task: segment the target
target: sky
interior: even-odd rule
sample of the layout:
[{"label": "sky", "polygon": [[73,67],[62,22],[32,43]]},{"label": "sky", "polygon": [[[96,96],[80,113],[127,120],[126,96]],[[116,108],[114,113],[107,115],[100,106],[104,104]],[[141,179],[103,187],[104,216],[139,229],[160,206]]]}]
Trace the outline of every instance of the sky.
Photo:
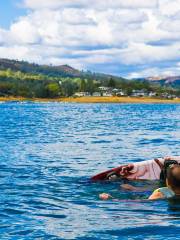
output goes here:
[{"label": "sky", "polygon": [[74,0],[0,0],[0,58],[4,58],[24,60],[41,64],[47,64],[58,65],[67,64],[80,70],[88,70],[96,72],[102,72],[132,78],[155,76],[171,76],[180,75],[180,0]]}]

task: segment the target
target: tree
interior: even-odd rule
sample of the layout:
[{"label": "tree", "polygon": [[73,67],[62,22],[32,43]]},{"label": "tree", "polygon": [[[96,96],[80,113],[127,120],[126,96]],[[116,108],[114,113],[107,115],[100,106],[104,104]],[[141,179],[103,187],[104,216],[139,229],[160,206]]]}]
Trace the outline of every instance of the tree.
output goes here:
[{"label": "tree", "polygon": [[81,79],[80,91],[84,92],[86,89],[86,83],[85,79]]},{"label": "tree", "polygon": [[9,95],[10,94],[13,87],[13,84],[9,83],[0,83],[0,95],[4,96],[5,95]]},{"label": "tree", "polygon": [[12,77],[12,72],[10,68],[9,67],[6,71],[6,77],[8,78]]},{"label": "tree", "polygon": [[92,95],[94,91],[95,87],[95,85],[92,79],[88,79],[90,80],[87,80],[86,88],[87,92],[88,92]]},{"label": "tree", "polygon": [[112,88],[116,87],[116,81],[112,78],[111,77],[108,83],[108,87],[112,87]]},{"label": "tree", "polygon": [[63,82],[62,83],[62,93],[64,96],[68,96],[68,97],[73,95],[78,89],[78,85],[77,83],[72,81],[72,79],[68,79]]},{"label": "tree", "polygon": [[47,92],[48,97],[52,98],[60,96],[59,95],[60,91],[60,87],[58,83],[50,83],[46,86]]}]

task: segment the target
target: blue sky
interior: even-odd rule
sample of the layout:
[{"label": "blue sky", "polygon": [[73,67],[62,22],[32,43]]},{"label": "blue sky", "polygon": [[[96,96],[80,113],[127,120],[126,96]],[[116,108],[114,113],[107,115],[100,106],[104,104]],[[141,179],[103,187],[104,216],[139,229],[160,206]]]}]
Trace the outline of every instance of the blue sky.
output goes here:
[{"label": "blue sky", "polygon": [[163,75],[180,75],[180,0],[116,0],[113,1],[107,0],[7,0],[0,3],[0,56],[6,58],[24,60],[41,64],[51,64],[55,65],[68,64],[76,68],[81,69],[115,74],[131,78]]},{"label": "blue sky", "polygon": [[2,27],[8,29],[13,22],[17,19],[18,19],[19,16],[27,14],[26,13],[26,9],[21,7],[18,7],[18,1],[14,0],[4,0],[6,1],[1,1],[0,6],[0,27]]}]

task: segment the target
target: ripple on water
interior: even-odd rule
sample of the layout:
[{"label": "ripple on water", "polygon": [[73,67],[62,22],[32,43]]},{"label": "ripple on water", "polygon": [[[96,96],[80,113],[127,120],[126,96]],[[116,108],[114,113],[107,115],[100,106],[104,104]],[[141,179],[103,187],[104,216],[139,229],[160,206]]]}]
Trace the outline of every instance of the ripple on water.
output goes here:
[{"label": "ripple on water", "polygon": [[[179,202],[170,202],[164,201],[150,202],[145,200],[154,188],[160,185],[156,182],[134,182],[133,185],[147,187],[147,191],[140,193],[126,191],[119,188],[122,182],[106,183],[90,183],[89,177],[103,170],[126,163],[167,155],[179,155],[180,131],[179,119],[180,113],[180,105],[166,104],[133,104],[73,104],[51,103],[5,103],[0,105],[0,182],[1,186],[0,205],[0,239],[140,239],[176,239],[180,232],[180,213]],[[120,201],[100,201],[98,195],[102,192],[109,192]]]}]

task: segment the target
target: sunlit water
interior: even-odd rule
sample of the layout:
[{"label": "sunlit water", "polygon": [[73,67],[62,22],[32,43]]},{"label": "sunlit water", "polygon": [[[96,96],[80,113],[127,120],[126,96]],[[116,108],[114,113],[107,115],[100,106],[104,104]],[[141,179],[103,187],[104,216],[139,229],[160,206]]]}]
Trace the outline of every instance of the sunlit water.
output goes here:
[{"label": "sunlit water", "polygon": [[[150,104],[72,104],[50,103],[1,103],[0,108],[0,187],[1,191],[0,200],[0,239],[151,239],[179,239],[180,233],[180,208],[179,203],[173,203],[166,201],[149,202],[145,200],[152,190],[158,186],[158,182],[133,183],[136,185],[143,185],[147,187],[147,191],[140,193],[130,192],[120,189],[120,182],[112,183],[90,183],[89,178],[96,173],[121,164],[169,155],[180,155],[180,106],[169,104],[156,105]],[[120,201],[100,201],[97,195],[102,192],[109,192]]]}]

